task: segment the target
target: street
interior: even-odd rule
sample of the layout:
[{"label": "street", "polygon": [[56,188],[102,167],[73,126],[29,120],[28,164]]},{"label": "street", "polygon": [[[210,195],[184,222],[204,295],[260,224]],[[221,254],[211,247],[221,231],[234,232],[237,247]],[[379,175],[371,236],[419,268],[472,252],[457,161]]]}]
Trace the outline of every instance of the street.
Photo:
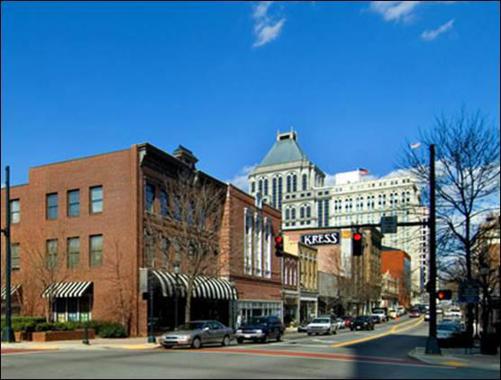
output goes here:
[{"label": "street", "polygon": [[200,350],[182,349],[125,350],[53,351],[34,351],[3,353],[1,362],[2,378],[280,378],[465,378],[499,378],[499,371],[489,371],[477,369],[429,365],[410,358],[407,353],[415,347],[425,345],[427,324],[421,320],[404,319],[398,323],[392,322],[377,326],[376,330],[353,332],[344,329],[332,336],[315,336],[309,337],[304,334],[291,334],[281,342],[266,344],[233,344],[229,347],[205,347]]}]

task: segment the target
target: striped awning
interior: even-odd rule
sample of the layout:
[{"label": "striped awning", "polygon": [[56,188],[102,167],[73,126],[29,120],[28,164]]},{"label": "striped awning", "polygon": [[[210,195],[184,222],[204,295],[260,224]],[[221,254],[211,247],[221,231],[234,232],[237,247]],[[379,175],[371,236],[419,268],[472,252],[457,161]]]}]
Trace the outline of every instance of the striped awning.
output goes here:
[{"label": "striped awning", "polygon": [[[194,286],[192,296],[194,298],[216,299],[225,300],[237,300],[237,292],[234,286],[229,281],[224,279],[204,276],[197,276],[194,280]],[[162,291],[163,297],[171,297],[175,295],[174,290],[176,286],[176,274],[170,272],[159,270],[152,270],[152,272],[160,284]],[[186,297],[186,291],[188,287],[189,276],[185,274],[178,274],[177,278],[178,290],[178,295],[181,297]]]},{"label": "striped awning", "polygon": [[[20,288],[21,286],[21,284],[18,284],[16,285],[11,285],[11,289],[10,293],[12,297]],[[6,287],[2,287],[1,294],[1,299],[4,300],[6,299],[7,291]]]},{"label": "striped awning", "polygon": [[43,298],[53,297],[54,298],[76,298],[81,297],[87,289],[91,286],[92,282],[88,281],[84,282],[59,282],[49,285],[42,295]]}]

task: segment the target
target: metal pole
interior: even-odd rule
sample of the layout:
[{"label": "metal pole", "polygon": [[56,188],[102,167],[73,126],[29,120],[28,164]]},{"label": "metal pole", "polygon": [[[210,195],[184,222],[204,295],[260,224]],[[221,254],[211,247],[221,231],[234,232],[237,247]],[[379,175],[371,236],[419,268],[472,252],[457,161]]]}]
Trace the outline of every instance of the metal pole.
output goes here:
[{"label": "metal pole", "polygon": [[149,317],[148,324],[149,330],[148,343],[156,343],[156,341],[153,330],[154,321],[153,316],[154,307],[153,303],[154,299],[153,294],[153,289],[151,275],[151,267],[148,271],[148,287],[149,299],[148,303],[149,309],[148,315]]},{"label": "metal pole", "polygon": [[429,227],[430,231],[429,238],[429,246],[430,250],[429,255],[429,311],[430,315],[429,324],[429,334],[426,345],[426,354],[431,354],[440,355],[441,352],[436,335],[437,327],[436,302],[436,215],[435,192],[435,144],[430,144],[430,160],[429,164],[430,168],[430,204]]},{"label": "metal pole", "polygon": [[176,270],[175,277],[174,302],[174,330],[177,328],[178,324],[178,274],[178,270]]},{"label": "metal pole", "polygon": [[15,340],[14,333],[12,329],[12,316],[11,293],[11,234],[11,220],[10,197],[10,167],[6,166],[5,170],[6,176],[5,186],[6,186],[5,192],[6,204],[5,208],[6,218],[6,224],[3,232],[5,236],[6,266],[6,325],[2,332],[2,342],[14,342]]}]

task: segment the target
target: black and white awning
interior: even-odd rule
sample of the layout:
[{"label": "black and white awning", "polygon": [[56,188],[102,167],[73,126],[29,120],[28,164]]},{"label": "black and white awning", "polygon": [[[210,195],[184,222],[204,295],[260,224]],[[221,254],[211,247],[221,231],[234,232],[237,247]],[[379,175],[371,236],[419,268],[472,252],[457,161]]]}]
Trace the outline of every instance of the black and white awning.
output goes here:
[{"label": "black and white awning", "polygon": [[[21,286],[21,284],[18,284],[16,285],[11,285],[11,289],[10,293],[12,297],[20,288]],[[2,287],[1,294],[1,299],[4,300],[6,299],[7,291],[6,287]]]},{"label": "black and white awning", "polygon": [[92,282],[87,281],[85,282],[59,282],[49,285],[42,295],[43,298],[49,298],[47,297],[58,298],[75,298],[82,297],[86,290],[91,286]]},{"label": "black and white awning", "polygon": [[[203,276],[196,276],[194,280],[194,285],[192,294],[192,298],[218,299],[223,300],[237,300],[237,292],[234,286],[229,281],[225,279]],[[162,291],[162,295],[165,297],[171,297],[175,295],[176,281],[176,274],[170,272],[159,270],[152,270],[153,274],[160,284]],[[186,297],[186,292],[188,288],[189,280],[189,276],[185,274],[177,274],[177,283],[178,295],[181,297]]]}]

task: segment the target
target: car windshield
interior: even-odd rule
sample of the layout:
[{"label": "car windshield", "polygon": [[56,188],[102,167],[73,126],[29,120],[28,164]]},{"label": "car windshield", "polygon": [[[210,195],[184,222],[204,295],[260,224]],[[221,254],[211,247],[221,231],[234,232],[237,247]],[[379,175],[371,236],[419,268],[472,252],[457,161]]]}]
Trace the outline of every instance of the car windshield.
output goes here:
[{"label": "car windshield", "polygon": [[362,317],[358,317],[354,320],[357,322],[364,322],[369,318],[365,316],[360,316]]},{"label": "car windshield", "polygon": [[203,329],[203,328],[206,324],[203,322],[188,322],[178,327],[178,330],[194,330]]},{"label": "car windshield", "polygon": [[268,318],[266,317],[254,317],[250,319],[250,324],[267,324],[268,322]]},{"label": "car windshield", "polygon": [[384,313],[386,312],[382,309],[373,309],[373,313]]},{"label": "car windshield", "polygon": [[330,323],[330,320],[327,318],[317,318],[313,320],[312,323]]}]

